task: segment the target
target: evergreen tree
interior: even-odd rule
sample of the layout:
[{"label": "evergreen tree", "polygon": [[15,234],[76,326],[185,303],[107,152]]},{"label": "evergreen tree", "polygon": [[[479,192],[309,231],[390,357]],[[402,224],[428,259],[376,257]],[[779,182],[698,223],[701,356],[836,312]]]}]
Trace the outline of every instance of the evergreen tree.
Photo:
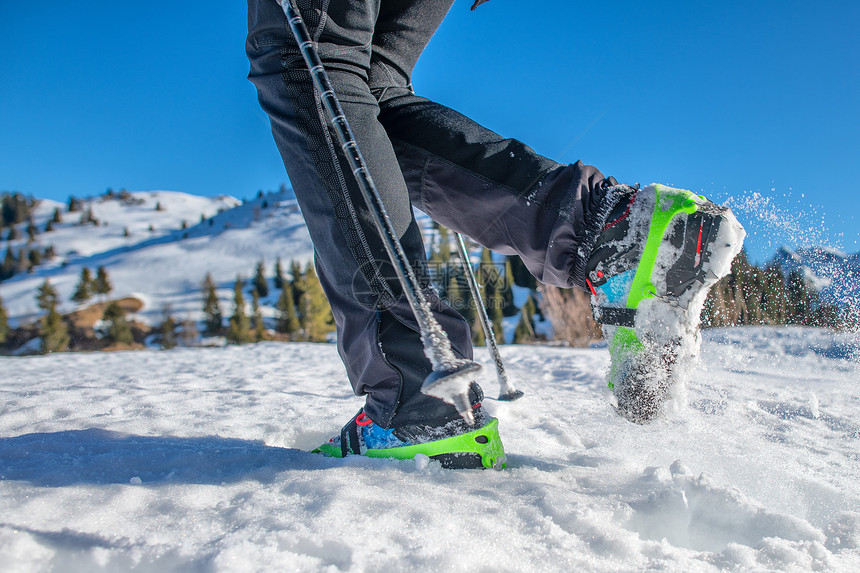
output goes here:
[{"label": "evergreen tree", "polygon": [[52,352],[59,352],[67,350],[70,341],[67,327],[61,315],[57,312],[58,294],[47,278],[38,289],[37,300],[39,308],[46,311],[46,315],[41,318],[39,332],[41,339],[41,352],[45,354]]},{"label": "evergreen tree", "polygon": [[28,237],[28,242],[34,242],[36,237],[38,234],[38,230],[31,218],[27,226],[26,230]]},{"label": "evergreen tree", "polygon": [[37,293],[37,301],[38,307],[42,310],[48,311],[52,308],[56,308],[58,301],[58,294],[55,288],[51,285],[49,280],[47,279],[39,286]]},{"label": "evergreen tree", "polygon": [[203,283],[204,299],[204,305],[203,309],[204,315],[204,333],[209,336],[214,336],[220,334],[223,327],[223,316],[216,290],[216,286],[212,277],[208,272]]},{"label": "evergreen tree", "polygon": [[42,263],[42,252],[37,249],[33,249],[29,251],[28,256],[29,266],[30,270]]},{"label": "evergreen tree", "polygon": [[291,285],[285,282],[282,287],[280,295],[277,304],[277,309],[279,313],[279,318],[276,327],[277,332],[294,337],[300,328],[295,302],[293,298],[293,289]]},{"label": "evergreen tree", "polygon": [[162,314],[162,321],[159,327],[160,335],[160,345],[162,349],[167,350],[171,349],[177,346],[178,342],[177,341],[176,329],[177,325],[175,320],[172,315],[169,305],[165,305]]},{"label": "evergreen tree", "polygon": [[470,325],[471,338],[473,346],[477,347],[480,346],[487,346],[486,337],[484,329],[481,323],[479,315],[476,314],[476,318]]},{"label": "evergreen tree", "polygon": [[17,261],[11,247],[8,247],[3,261],[0,265],[0,281],[2,281],[12,277],[15,273],[17,265]]},{"label": "evergreen tree", "polygon": [[15,273],[24,273],[30,271],[31,265],[29,255],[29,250],[25,249],[21,249],[19,252],[17,261],[16,266]]},{"label": "evergreen tree", "polygon": [[487,308],[488,315],[496,340],[500,343],[505,343],[504,332],[503,314],[500,296],[494,296],[492,300],[495,302]]},{"label": "evergreen tree", "polygon": [[805,278],[801,271],[794,271],[788,275],[787,284],[787,288],[790,302],[789,315],[789,323],[800,325],[814,325],[813,312],[813,298],[809,289]]},{"label": "evergreen tree", "polygon": [[515,316],[519,310],[514,303],[514,291],[513,293],[514,280],[512,263],[510,257],[505,257],[504,268],[504,273],[502,282],[500,286],[499,294],[502,302],[502,312],[504,316]]},{"label": "evergreen tree", "polygon": [[61,213],[59,208],[55,208],[51,220],[52,223],[57,224],[62,223],[62,218]]},{"label": "evergreen tree", "polygon": [[301,288],[303,277],[303,273],[302,268],[299,262],[293,259],[290,264],[290,269],[291,283],[293,290],[293,298],[295,301],[299,301],[302,294]]},{"label": "evergreen tree", "polygon": [[234,287],[234,309],[233,314],[230,319],[226,335],[228,343],[233,344],[243,344],[251,341],[250,321],[245,311],[245,300],[242,292],[243,284],[243,279],[238,275]]},{"label": "evergreen tree", "polygon": [[486,310],[495,336],[497,340],[504,341],[503,316],[503,309],[505,302],[502,293],[503,279],[498,269],[492,259],[492,254],[490,250],[485,248],[482,252],[480,272],[480,281],[483,285],[483,297]]},{"label": "evergreen tree", "polygon": [[785,324],[788,318],[790,303],[785,278],[781,270],[775,268],[771,268],[766,270],[762,273],[763,281],[762,308],[764,309],[765,321],[768,324]]},{"label": "evergreen tree", "polygon": [[62,352],[67,350],[70,340],[67,327],[61,315],[57,312],[56,307],[52,307],[44,317],[40,321],[41,353],[46,354],[53,352]]},{"label": "evergreen tree", "polygon": [[259,342],[265,339],[265,327],[259,302],[259,296],[256,290],[252,290],[252,325],[254,330],[253,335],[254,341]]},{"label": "evergreen tree", "polygon": [[105,310],[102,319],[108,323],[108,330],[105,338],[112,344],[132,344],[134,341],[131,328],[125,316],[125,312],[117,302],[111,302]]},{"label": "evergreen tree", "polygon": [[97,224],[97,220],[94,215],[92,207],[88,207],[82,214],[79,223],[81,225],[86,225],[92,223]]},{"label": "evergreen tree", "polygon": [[457,311],[471,324],[474,322],[474,314],[471,307],[468,303],[469,299],[465,298],[463,290],[460,285],[460,276],[452,272],[449,277],[449,281],[445,290],[445,299],[448,304]]},{"label": "evergreen tree", "polygon": [[105,267],[101,266],[97,269],[93,292],[103,297],[107,297],[113,289],[112,285],[110,281]]},{"label": "evergreen tree", "polygon": [[302,294],[298,301],[298,317],[305,339],[312,342],[325,342],[329,333],[333,330],[333,319],[330,306],[323,290],[312,263],[308,263],[303,272],[300,287]]},{"label": "evergreen tree", "polygon": [[85,303],[92,297],[95,286],[89,268],[83,266],[81,273],[76,289],[72,297],[72,301],[79,303]]},{"label": "evergreen tree", "polygon": [[0,346],[6,341],[10,328],[8,322],[8,315],[6,310],[3,304],[2,298],[0,296]]},{"label": "evergreen tree", "polygon": [[515,329],[513,341],[516,344],[532,343],[536,338],[534,316],[537,310],[537,306],[531,294],[521,309],[520,314],[520,319]]},{"label": "evergreen tree", "polygon": [[274,271],[274,285],[276,289],[283,289],[284,285],[286,281],[284,275],[281,261],[280,257],[278,257],[275,264]]},{"label": "evergreen tree", "polygon": [[35,201],[32,197],[26,197],[21,194],[16,192],[11,194],[7,193],[3,194],[0,200],[0,211],[2,211],[2,226],[11,226],[30,219]]},{"label": "evergreen tree", "polygon": [[82,204],[80,200],[73,196],[70,196],[68,202],[67,208],[68,212],[79,212],[82,208]]},{"label": "evergreen tree", "polygon": [[513,340],[513,344],[526,344],[534,341],[534,331],[529,325],[529,321],[526,315],[525,307],[522,308],[520,314],[520,318],[514,331]]},{"label": "evergreen tree", "polygon": [[449,229],[443,225],[439,225],[438,229],[439,235],[439,240],[438,251],[441,262],[446,264],[449,262],[451,254],[450,239]]},{"label": "evergreen tree", "polygon": [[254,289],[261,299],[267,297],[269,292],[268,282],[265,276],[264,260],[260,260],[257,264],[253,281]]}]

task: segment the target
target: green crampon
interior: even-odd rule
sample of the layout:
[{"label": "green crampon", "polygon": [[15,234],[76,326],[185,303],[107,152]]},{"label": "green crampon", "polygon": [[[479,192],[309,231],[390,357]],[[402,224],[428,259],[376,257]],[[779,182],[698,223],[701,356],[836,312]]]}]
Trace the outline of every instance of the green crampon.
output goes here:
[{"label": "green crampon", "polygon": [[[657,259],[660,245],[673,219],[680,213],[692,214],[698,211],[699,202],[704,199],[689,191],[669,188],[662,185],[654,185],[656,201],[649,228],[648,236],[632,282],[626,303],[626,308],[635,309],[644,299],[653,298],[658,292],[651,279]],[[609,344],[613,365],[617,364],[616,355],[624,356],[636,351],[644,350],[644,346],[637,336],[633,328],[619,326]],[[611,380],[608,385],[610,389],[615,388]]]},{"label": "green crampon", "polygon": [[[479,468],[489,468],[502,469],[506,467],[506,459],[503,446],[498,431],[498,420],[494,418],[484,426],[471,432],[424,443],[390,448],[369,449],[362,453],[363,456],[375,458],[411,459],[420,454],[440,461],[444,467],[454,469]],[[342,458],[341,447],[328,442],[312,451],[331,457]]]}]

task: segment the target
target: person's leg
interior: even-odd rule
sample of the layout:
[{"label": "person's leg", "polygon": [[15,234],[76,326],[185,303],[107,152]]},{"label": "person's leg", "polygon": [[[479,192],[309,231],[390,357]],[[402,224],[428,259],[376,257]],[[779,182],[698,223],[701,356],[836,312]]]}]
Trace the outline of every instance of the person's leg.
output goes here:
[{"label": "person's leg", "polygon": [[434,28],[413,25],[432,16],[443,16],[435,0],[419,0],[402,9],[402,3],[382,1],[381,15],[390,12],[385,25],[378,25],[374,35],[369,84],[380,105],[380,121],[392,141],[414,204],[436,221],[464,234],[496,252],[520,255],[529,269],[541,282],[567,287],[574,285],[585,288],[584,270],[587,257],[611,205],[604,190],[616,181],[606,179],[596,168],[582,164],[562,165],[539,155],[519,141],[504,138],[451,109],[413,94],[410,75]]},{"label": "person's leg", "polygon": [[[312,81],[278,4],[273,0],[249,0],[249,32],[246,47],[251,66],[250,78],[257,88],[260,103],[270,118],[273,132],[315,246],[317,268],[337,322],[338,348],[356,394],[367,394],[365,410],[372,420],[383,427],[458,419],[455,408],[420,393],[420,386],[432,367],[424,354],[417,325],[343,155],[314,92]],[[423,243],[413,216],[407,189],[388,136],[377,118],[379,108],[367,85],[372,33],[377,20],[380,0],[299,0],[299,8],[314,39],[343,108],[410,261],[414,263],[421,284],[430,287]],[[470,358],[471,348],[468,324],[427,289],[435,315],[451,339],[455,353]]]}]

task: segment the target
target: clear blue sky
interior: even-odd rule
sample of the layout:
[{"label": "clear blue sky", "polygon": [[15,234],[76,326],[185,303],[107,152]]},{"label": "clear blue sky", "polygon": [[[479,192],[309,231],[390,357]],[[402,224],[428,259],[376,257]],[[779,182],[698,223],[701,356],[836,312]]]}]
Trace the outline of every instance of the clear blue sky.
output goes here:
[{"label": "clear blue sky", "polygon": [[[852,252],[860,251],[860,180],[860,44],[857,40],[860,2],[776,0],[719,2],[659,1],[492,0],[470,13],[471,0],[458,0],[419,64],[414,80],[417,92],[453,107],[506,136],[520,138],[541,153],[561,161],[584,160],[625,182],[663,182],[743,205],[757,192],[772,198],[766,209],[737,209],[752,235],[748,244],[753,259],[763,262],[781,244],[825,243]],[[53,199],[99,194],[109,187],[136,190],[167,189],[199,194],[250,197],[259,189],[274,189],[287,179],[247,73],[244,51],[245,3],[154,0],[142,3],[44,0],[0,3],[0,188]]]}]

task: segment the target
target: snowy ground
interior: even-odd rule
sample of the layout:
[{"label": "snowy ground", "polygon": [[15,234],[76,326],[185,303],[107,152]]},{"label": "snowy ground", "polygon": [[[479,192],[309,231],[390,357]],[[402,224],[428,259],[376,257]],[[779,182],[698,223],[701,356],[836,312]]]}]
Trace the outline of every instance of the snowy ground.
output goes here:
[{"label": "snowy ground", "polygon": [[[703,363],[689,391],[688,404],[665,420],[646,427],[634,426],[612,412],[602,391],[607,350],[507,346],[502,349],[513,379],[528,395],[517,403],[484,402],[499,419],[510,465],[507,471],[447,471],[425,461],[331,460],[302,451],[326,439],[360,406],[349,390],[333,345],[267,343],[241,347],[0,359],[0,571],[277,571],[364,570],[561,571],[860,570],[860,349],[856,337],[806,329],[747,328],[706,332]],[[489,367],[483,387],[491,397],[498,391]]]}]

